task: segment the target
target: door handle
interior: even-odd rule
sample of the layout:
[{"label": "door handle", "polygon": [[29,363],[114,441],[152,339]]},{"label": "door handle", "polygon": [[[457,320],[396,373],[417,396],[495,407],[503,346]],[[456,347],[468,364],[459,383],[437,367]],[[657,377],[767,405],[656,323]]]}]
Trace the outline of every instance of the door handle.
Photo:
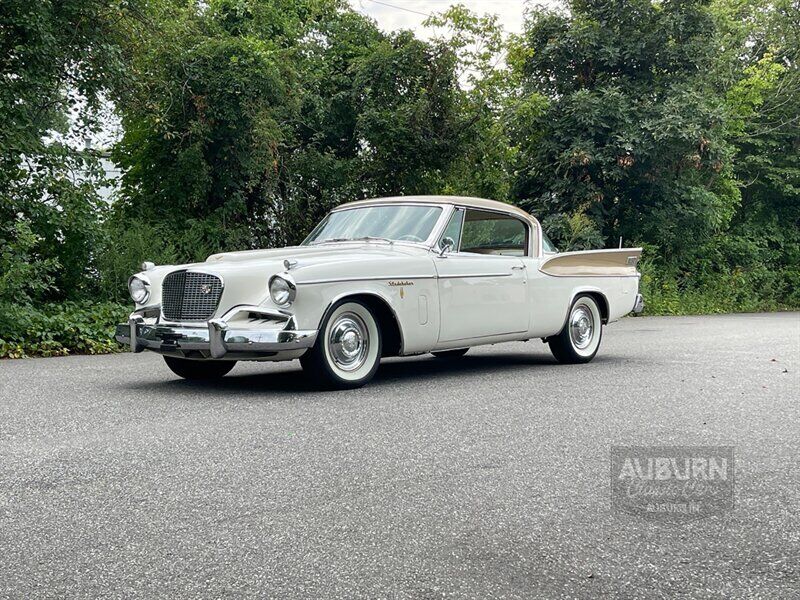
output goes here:
[{"label": "door handle", "polygon": [[526,266],[524,265],[520,265],[522,266],[512,266],[511,269],[514,270],[522,270],[526,269]]}]

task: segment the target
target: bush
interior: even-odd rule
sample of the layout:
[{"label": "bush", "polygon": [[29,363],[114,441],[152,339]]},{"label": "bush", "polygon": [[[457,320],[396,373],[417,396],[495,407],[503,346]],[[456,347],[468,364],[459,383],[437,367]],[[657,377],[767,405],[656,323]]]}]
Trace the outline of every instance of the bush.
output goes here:
[{"label": "bush", "polygon": [[173,246],[169,241],[171,237],[167,230],[142,221],[134,221],[126,222],[118,217],[106,223],[106,233],[103,246],[96,259],[98,269],[100,286],[104,299],[116,302],[124,301],[129,298],[127,284],[129,277],[140,270],[141,263],[148,260],[160,265],[184,262],[179,260]]},{"label": "bush", "polygon": [[110,302],[91,302],[47,304],[38,307],[0,303],[0,358],[20,358],[32,356],[62,356],[70,354],[99,354],[124,350],[113,338],[114,328],[117,323],[125,321],[130,311],[130,307]]},{"label": "bush", "polygon": [[56,259],[43,259],[38,252],[42,238],[33,232],[28,222],[20,219],[14,223],[0,229],[0,302],[7,300],[15,300],[19,302],[29,302],[32,296],[39,295],[49,291],[53,288],[53,272],[60,266]]}]

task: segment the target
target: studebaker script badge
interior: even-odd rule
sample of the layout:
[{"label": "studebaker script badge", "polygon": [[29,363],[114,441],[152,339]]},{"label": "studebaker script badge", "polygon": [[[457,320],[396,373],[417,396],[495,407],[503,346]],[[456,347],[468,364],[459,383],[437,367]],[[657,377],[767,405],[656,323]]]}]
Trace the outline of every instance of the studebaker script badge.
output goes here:
[{"label": "studebaker script badge", "polygon": [[414,285],[414,283],[410,281],[389,281],[388,284],[390,286],[410,286]]}]

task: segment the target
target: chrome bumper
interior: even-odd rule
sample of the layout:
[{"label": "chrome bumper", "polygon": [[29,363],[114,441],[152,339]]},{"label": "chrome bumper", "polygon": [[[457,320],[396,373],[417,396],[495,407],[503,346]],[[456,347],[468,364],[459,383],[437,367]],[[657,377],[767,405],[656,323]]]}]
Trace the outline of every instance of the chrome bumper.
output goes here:
[{"label": "chrome bumper", "polygon": [[317,334],[316,330],[270,329],[249,329],[238,327],[231,327],[222,319],[212,319],[206,325],[188,326],[184,325],[146,324],[140,315],[132,315],[128,323],[117,325],[115,339],[122,344],[129,345],[132,352],[140,352],[147,349],[163,353],[200,352],[214,359],[222,358],[229,353],[260,354],[273,354],[278,352],[305,349],[313,347]]},{"label": "chrome bumper", "polygon": [[638,314],[644,311],[644,302],[642,294],[638,293],[636,297],[632,312]]}]

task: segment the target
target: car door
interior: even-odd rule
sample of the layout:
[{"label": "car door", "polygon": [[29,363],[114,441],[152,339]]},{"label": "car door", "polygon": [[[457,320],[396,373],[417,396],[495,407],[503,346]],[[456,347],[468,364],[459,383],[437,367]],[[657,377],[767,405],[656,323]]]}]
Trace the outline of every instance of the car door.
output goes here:
[{"label": "car door", "polygon": [[525,332],[529,325],[530,312],[528,308],[526,267],[522,259],[526,252],[529,232],[526,224],[510,215],[481,210],[459,208],[454,212],[442,238],[452,242],[452,250],[439,255],[434,260],[437,272],[440,303],[440,344],[471,340],[484,337]]}]

